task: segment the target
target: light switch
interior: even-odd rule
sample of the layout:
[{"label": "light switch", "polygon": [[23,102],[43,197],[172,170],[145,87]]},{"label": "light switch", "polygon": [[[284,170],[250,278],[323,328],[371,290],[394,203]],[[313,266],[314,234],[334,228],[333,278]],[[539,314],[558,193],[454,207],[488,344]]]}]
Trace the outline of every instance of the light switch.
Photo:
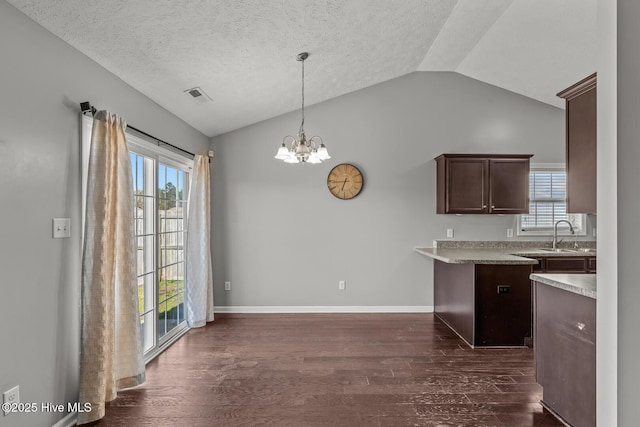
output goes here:
[{"label": "light switch", "polygon": [[53,218],[53,238],[70,238],[70,218]]}]

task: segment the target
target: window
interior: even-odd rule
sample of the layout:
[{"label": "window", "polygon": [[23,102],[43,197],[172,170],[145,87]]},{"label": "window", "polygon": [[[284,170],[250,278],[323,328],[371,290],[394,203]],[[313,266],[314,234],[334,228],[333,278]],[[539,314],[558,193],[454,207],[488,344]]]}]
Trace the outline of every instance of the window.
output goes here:
[{"label": "window", "polygon": [[[193,161],[128,132],[126,134],[132,171],[135,206],[134,214],[137,249],[137,270],[139,309],[145,356],[149,360],[187,329],[185,309],[185,270],[186,260],[185,248],[187,225],[186,220],[190,173]],[[92,119],[83,117],[83,196],[86,192],[86,168],[90,143]]]},{"label": "window", "polygon": [[[529,191],[530,202],[528,214],[518,215],[518,235],[548,235],[553,234],[554,224],[560,220],[566,220],[572,223],[577,235],[586,235],[586,222],[584,214],[567,214],[566,209],[566,173],[563,165],[554,165],[532,165],[530,170]],[[569,232],[569,226],[565,222],[558,225],[558,230],[565,234]]]}]

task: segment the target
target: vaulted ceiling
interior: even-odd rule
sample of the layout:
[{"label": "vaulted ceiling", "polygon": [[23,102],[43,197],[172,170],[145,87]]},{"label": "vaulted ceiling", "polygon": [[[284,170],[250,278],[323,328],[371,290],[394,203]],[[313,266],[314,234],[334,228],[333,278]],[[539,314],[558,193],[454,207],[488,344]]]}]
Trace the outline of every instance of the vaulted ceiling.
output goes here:
[{"label": "vaulted ceiling", "polygon": [[[596,0],[216,0],[105,0],[98,2],[82,0],[47,1],[41,0],[7,0],[35,21],[204,134],[214,136],[300,108],[301,69],[294,56],[306,50],[311,54],[305,63],[305,95],[307,106],[415,71],[454,71],[558,107],[564,105],[554,94],[596,70]],[[212,99],[203,102],[195,99],[183,91],[198,86]]]}]

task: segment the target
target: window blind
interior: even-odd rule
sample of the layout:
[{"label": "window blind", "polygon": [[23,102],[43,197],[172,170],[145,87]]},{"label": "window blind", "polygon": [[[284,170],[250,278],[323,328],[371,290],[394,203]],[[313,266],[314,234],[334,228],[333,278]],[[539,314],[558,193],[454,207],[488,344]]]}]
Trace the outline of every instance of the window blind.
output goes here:
[{"label": "window blind", "polygon": [[[560,220],[566,220],[572,223],[576,231],[581,231],[583,228],[583,215],[577,214],[568,214],[566,211],[566,172],[563,170],[532,170],[530,173],[529,195],[530,199],[529,214],[521,215],[520,222],[521,231],[539,231],[552,230],[556,222]],[[569,231],[569,226],[565,222],[558,225],[559,230]]]}]

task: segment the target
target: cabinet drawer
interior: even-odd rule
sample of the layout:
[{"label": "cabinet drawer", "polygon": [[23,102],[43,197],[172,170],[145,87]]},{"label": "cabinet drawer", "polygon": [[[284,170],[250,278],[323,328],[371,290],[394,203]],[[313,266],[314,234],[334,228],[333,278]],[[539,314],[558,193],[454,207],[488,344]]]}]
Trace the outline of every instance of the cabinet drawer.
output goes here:
[{"label": "cabinet drawer", "polygon": [[545,270],[548,272],[566,272],[570,273],[574,272],[581,273],[585,272],[587,269],[585,258],[581,257],[550,257],[545,259]]}]

